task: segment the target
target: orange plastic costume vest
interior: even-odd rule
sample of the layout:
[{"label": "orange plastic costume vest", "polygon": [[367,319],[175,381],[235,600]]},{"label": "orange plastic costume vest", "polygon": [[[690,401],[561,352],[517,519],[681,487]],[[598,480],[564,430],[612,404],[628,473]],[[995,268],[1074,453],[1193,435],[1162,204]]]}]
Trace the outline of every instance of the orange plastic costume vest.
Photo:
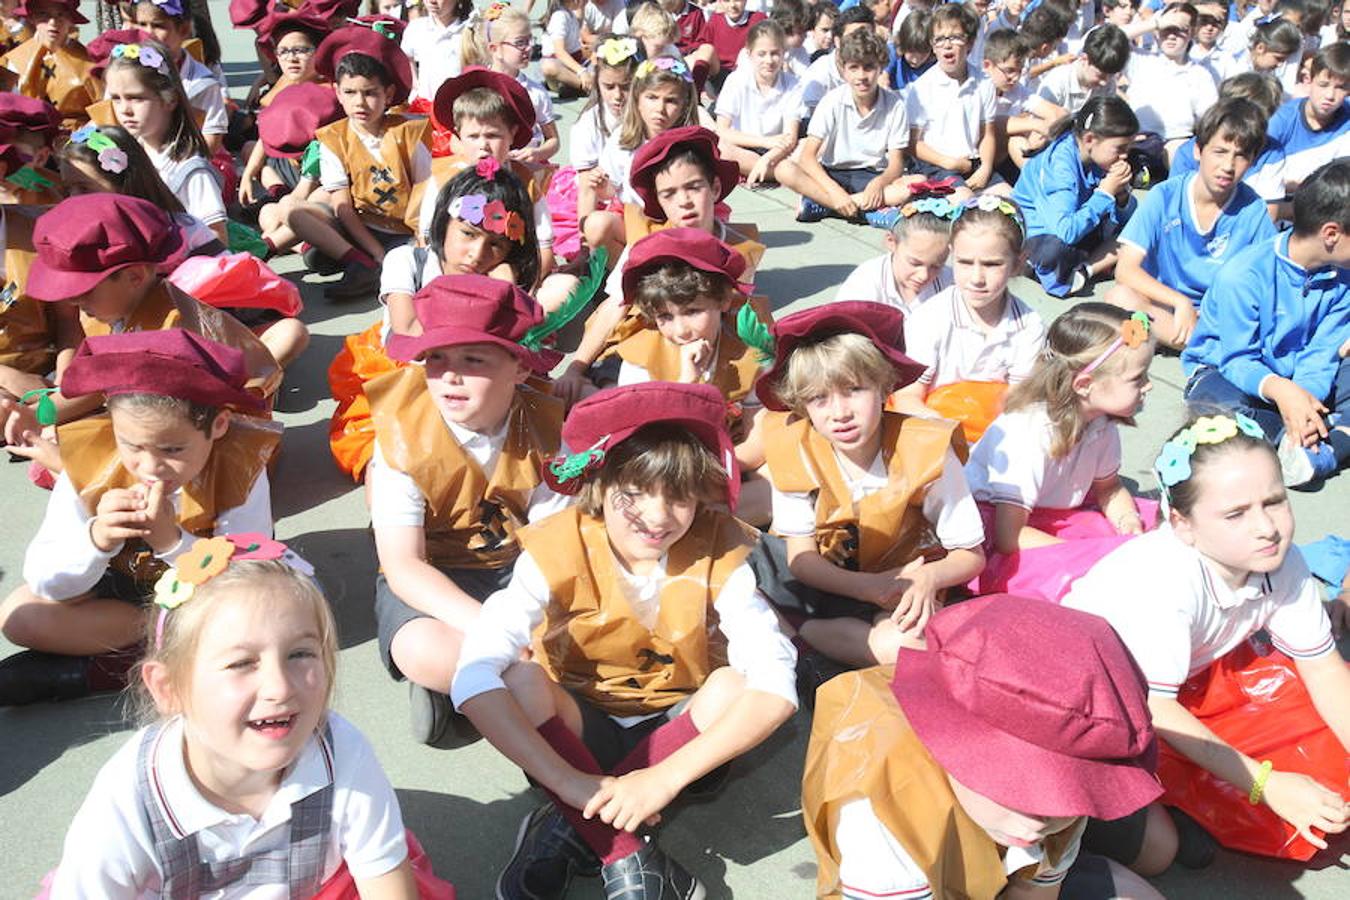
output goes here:
[{"label": "orange plastic costume vest", "polygon": [[[878,819],[924,872],[935,898],[946,900],[994,900],[1007,883],[1000,846],[967,815],[954,796],[945,773],[914,732],[890,691],[894,665],[848,672],[829,681],[818,690],[802,785],[802,807],[806,828],[818,861],[817,897],[840,898],[839,864],[843,853],[834,840],[840,807],[856,797],[866,797]],[[1086,822],[1082,820],[1042,842],[1048,862],[1056,865]]]},{"label": "orange plastic costume vest", "polygon": [[23,96],[50,101],[62,116],[62,128],[69,133],[89,120],[85,108],[101,98],[102,91],[98,80],[92,73],[93,64],[84,46],[72,40],[63,48],[50,52],[35,38],[31,38],[0,58],[0,64],[18,74],[17,89]]},{"label": "orange plastic costume vest", "polygon": [[27,296],[25,289],[28,271],[36,255],[32,242],[32,231],[35,220],[46,209],[6,205],[3,211],[6,243],[4,259],[5,282],[0,294],[0,364],[31,374],[45,375],[52,371],[55,360],[55,324],[52,306]]},{"label": "orange plastic costume vest", "polygon": [[352,129],[350,120],[344,118],[318,129],[315,137],[341,160],[348,176],[352,202],[364,223],[388,232],[417,234],[420,199],[424,184],[413,184],[411,176],[413,157],[418,147],[428,145],[429,120],[387,114],[383,120],[386,127],[380,146],[381,161],[375,160]]},{"label": "orange plastic costume vest", "polygon": [[[281,425],[247,417],[234,417],[225,435],[214,443],[204,469],[181,489],[180,525],[198,538],[213,535],[217,514],[242,505],[281,444]],[[57,428],[64,470],[91,516],[96,512],[100,498],[110,489],[127,489],[138,482],[120,463],[110,417],[103,415],[73,421]],[[167,568],[142,540],[127,543],[109,566],[133,578],[147,593],[153,588],[155,579]]]},{"label": "orange plastic costume vest", "polygon": [[[515,160],[509,160],[504,164],[523,184],[532,203],[536,203],[541,199],[546,197],[555,168],[550,165],[531,165]],[[471,160],[458,156],[434,157],[432,164],[432,182],[438,189],[470,165],[476,164],[476,160]]]},{"label": "orange plastic costume vest", "polygon": [[954,422],[885,412],[881,423],[882,457],[888,476],[887,488],[869,495],[855,505],[830,442],[813,428],[808,420],[795,418],[790,413],[771,413],[764,419],[766,460],[773,486],[781,492],[816,492],[816,541],[820,554],[837,566],[855,571],[878,572],[910,563],[930,540],[930,529],[921,509],[927,487],[941,475],[946,454],[950,448],[964,461],[967,450]]},{"label": "orange plastic costume vest", "polygon": [[713,605],[725,581],[746,558],[756,539],[755,532],[725,513],[702,508],[687,533],[668,552],[656,626],[650,631],[638,621],[617,585],[622,576],[602,522],[573,506],[522,530],[519,537],[550,585],[550,601],[535,639],[535,660],[545,666],[552,678],[608,714],[622,716],[652,713],[671,707],[698,690],[712,671],[726,664],[726,646]]},{"label": "orange plastic costume vest", "polygon": [[516,533],[526,524],[530,495],[542,480],[543,467],[558,451],[563,410],[561,401],[526,388],[518,388],[508,417],[505,442],[490,476],[462,449],[447,427],[427,389],[424,371],[419,367],[406,367],[367,383],[365,388],[381,453],[390,466],[409,475],[427,500],[424,525],[427,561],[445,568],[495,569],[511,564],[520,553]]}]

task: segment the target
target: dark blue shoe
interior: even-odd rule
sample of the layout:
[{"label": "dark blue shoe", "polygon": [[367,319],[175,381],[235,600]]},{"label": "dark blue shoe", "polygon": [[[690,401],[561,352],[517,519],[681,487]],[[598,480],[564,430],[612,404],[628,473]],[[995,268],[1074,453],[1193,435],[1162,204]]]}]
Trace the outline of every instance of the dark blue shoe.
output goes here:
[{"label": "dark blue shoe", "polygon": [[645,844],[642,849],[604,866],[601,874],[606,900],[704,900],[707,890],[696,878],[667,856],[652,841]]},{"label": "dark blue shoe", "polygon": [[796,216],[796,221],[804,223],[818,222],[828,217],[832,211],[828,208],[808,198],[802,196]]},{"label": "dark blue shoe", "polygon": [[513,854],[497,880],[496,897],[500,900],[562,900],[574,874],[592,876],[600,872],[599,860],[562,815],[554,803],[548,802],[533,811],[521,823]]},{"label": "dark blue shoe", "polygon": [[865,212],[864,219],[869,226],[890,231],[901,217],[900,206],[891,206]]}]

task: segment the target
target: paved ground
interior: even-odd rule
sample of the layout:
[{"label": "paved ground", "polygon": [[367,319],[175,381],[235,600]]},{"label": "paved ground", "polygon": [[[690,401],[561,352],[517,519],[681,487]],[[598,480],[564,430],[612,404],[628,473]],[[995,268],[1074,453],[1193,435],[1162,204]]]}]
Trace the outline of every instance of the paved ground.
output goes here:
[{"label": "paved ground", "polygon": [[[277,533],[314,564],[339,617],[342,649],[336,707],[367,733],[398,792],[406,820],[425,844],[439,873],[455,882],[464,900],[490,897],[496,874],[507,857],[520,820],[537,801],[518,772],[484,742],[445,752],[414,745],[407,734],[405,686],[391,683],[376,657],[371,601],[375,562],[361,496],[330,462],[325,430],[332,407],[324,370],[346,336],[373,320],[375,304],[327,304],[317,286],[307,286],[305,317],[315,335],[307,355],[289,372],[278,409],[286,428],[283,454],[273,482]],[[708,885],[711,897],[762,898],[811,897],[816,868],[799,815],[799,780],[809,722],[800,715],[739,766],[739,776],[714,802],[685,808],[669,818],[662,843]],[[104,699],[0,712],[0,900],[30,896],[40,876],[59,860],[64,831],[98,769],[123,741],[130,728],[114,699]],[[828,300],[853,265],[881,251],[880,232],[833,222],[804,226],[792,220],[793,200],[784,190],[755,193],[739,190],[731,197],[736,220],[757,222],[769,247],[757,283],[779,312]],[[1202,874],[1174,869],[1156,882],[1169,897],[1268,900],[1350,897],[1344,840],[1307,868],[1226,853]],[[1125,476],[1147,493],[1154,488],[1148,466],[1160,443],[1182,417],[1180,368],[1175,358],[1159,357],[1152,368],[1154,388],[1136,429],[1125,431]],[[22,465],[1,465],[0,589],[7,593],[19,583],[23,548],[40,519],[46,496],[27,483]],[[1345,533],[1350,480],[1343,475],[1316,492],[1295,495],[1300,540],[1309,541],[1335,530]],[[238,86],[251,79],[251,47],[241,36],[225,33],[229,73]],[[1024,280],[1015,290],[1049,320],[1064,307]],[[599,897],[598,881],[577,882],[570,897]],[[564,124],[576,117],[580,103],[561,105]],[[220,27],[227,23],[222,3],[213,3]],[[297,270],[293,257],[277,265],[283,273]],[[0,639],[0,654],[12,650]]]}]

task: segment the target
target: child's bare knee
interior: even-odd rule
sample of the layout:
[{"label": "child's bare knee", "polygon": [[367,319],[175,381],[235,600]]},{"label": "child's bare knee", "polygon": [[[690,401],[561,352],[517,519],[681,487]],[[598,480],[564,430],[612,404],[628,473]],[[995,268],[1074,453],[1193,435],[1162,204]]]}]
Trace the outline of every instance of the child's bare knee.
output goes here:
[{"label": "child's bare knee", "polygon": [[0,606],[0,633],[9,641],[18,646],[29,647],[42,642],[47,630],[42,625],[43,616],[38,608],[44,602],[32,592],[26,585],[22,585],[10,594]]},{"label": "child's bare knee", "polygon": [[1149,876],[1160,874],[1168,868],[1175,858],[1178,848],[1179,839],[1174,822],[1163,806],[1156,803],[1149,807],[1142,846],[1136,859],[1130,864],[1130,868],[1142,875]]},{"label": "child's bare knee", "polygon": [[553,699],[554,685],[544,669],[538,663],[521,661],[512,664],[502,674],[502,680],[511,694],[527,717],[534,723],[541,723],[553,717],[556,713],[557,705]]}]

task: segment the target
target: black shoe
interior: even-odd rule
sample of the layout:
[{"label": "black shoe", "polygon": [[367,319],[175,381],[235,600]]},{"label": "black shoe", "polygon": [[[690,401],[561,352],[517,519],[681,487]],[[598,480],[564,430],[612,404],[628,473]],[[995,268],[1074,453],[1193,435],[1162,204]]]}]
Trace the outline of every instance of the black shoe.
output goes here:
[{"label": "black shoe", "polygon": [[702,883],[662,852],[652,840],[638,851],[604,866],[601,875],[607,900],[703,900],[707,892]]},{"label": "black shoe", "polygon": [[1178,847],[1175,859],[1184,867],[1192,869],[1204,869],[1213,863],[1219,846],[1215,839],[1194,819],[1179,809],[1172,807],[1165,807],[1175,825],[1178,836]]},{"label": "black shoe", "polygon": [[378,291],[380,272],[379,266],[371,266],[354,259],[344,264],[342,270],[343,276],[340,281],[328,285],[325,292],[330,299],[359,299],[372,296]]},{"label": "black shoe", "polygon": [[0,706],[15,706],[77,699],[93,694],[89,681],[90,658],[86,656],[68,656],[29,650],[25,650],[0,661]]},{"label": "black shoe", "polygon": [[446,694],[432,691],[414,683],[410,683],[409,699],[410,709],[410,728],[413,738],[423,744],[441,749],[449,749],[470,744],[481,738],[479,732],[467,718],[454,710]]},{"label": "black shoe", "polygon": [[302,260],[307,269],[316,274],[324,276],[335,275],[343,269],[343,264],[311,245],[307,247],[301,254]]},{"label": "black shoe", "polygon": [[496,892],[497,900],[545,900],[564,897],[573,875],[593,876],[600,871],[599,861],[592,850],[585,844],[551,801],[532,811],[521,823],[512,857],[498,878]]},{"label": "black shoe", "polygon": [[800,654],[796,666],[796,678],[799,701],[807,710],[814,709],[815,695],[818,688],[836,676],[850,670],[847,666],[841,664],[817,651],[811,650]]}]

